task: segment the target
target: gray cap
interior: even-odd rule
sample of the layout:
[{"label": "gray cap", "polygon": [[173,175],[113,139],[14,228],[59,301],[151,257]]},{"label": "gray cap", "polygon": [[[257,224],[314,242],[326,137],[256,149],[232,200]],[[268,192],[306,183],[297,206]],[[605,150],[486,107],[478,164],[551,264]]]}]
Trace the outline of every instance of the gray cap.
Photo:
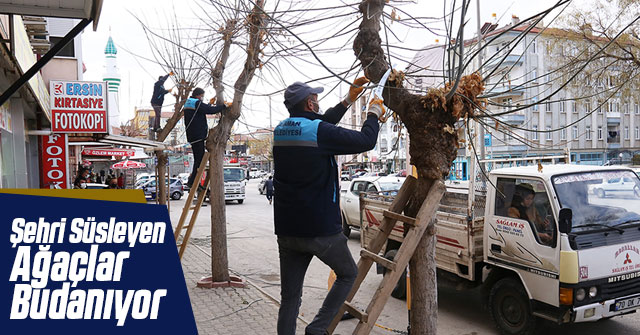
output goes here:
[{"label": "gray cap", "polygon": [[305,83],[298,81],[288,86],[285,92],[284,96],[285,98],[284,103],[287,109],[291,110],[298,103],[311,94],[318,94],[323,92],[324,88],[318,87],[313,88]]}]

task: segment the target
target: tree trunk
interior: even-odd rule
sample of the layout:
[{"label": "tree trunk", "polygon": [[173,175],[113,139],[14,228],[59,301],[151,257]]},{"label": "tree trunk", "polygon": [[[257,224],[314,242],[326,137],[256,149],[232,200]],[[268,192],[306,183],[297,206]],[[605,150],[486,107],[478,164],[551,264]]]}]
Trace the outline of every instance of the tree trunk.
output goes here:
[{"label": "tree trunk", "polygon": [[212,282],[224,282],[229,281],[227,246],[226,215],[226,210],[224,196],[223,168],[225,145],[215,145],[210,151],[209,165],[210,186],[211,222],[211,256]]},{"label": "tree trunk", "polygon": [[[260,49],[263,42],[266,20],[263,12],[264,0],[257,0],[252,12],[247,18],[249,29],[249,42],[246,49],[247,55],[243,69],[234,85],[234,93],[231,107],[226,113],[222,115],[218,124],[210,130],[206,142],[206,148],[210,155],[210,165],[209,169],[210,181],[211,221],[212,281],[217,282],[229,281],[226,227],[226,216],[224,194],[223,165],[226,146],[234,124],[241,114],[242,103],[245,92],[254,75],[259,62]],[[214,70],[217,96],[220,100],[222,90],[219,84],[223,73]],[[225,63],[218,63],[215,68],[224,70]],[[224,102],[219,100],[218,104]]]},{"label": "tree trunk", "polygon": [[156,198],[158,199],[158,203],[162,205],[167,205],[167,192],[166,173],[166,169],[168,161],[168,156],[166,152],[160,151],[156,151],[157,159],[158,163],[157,168],[157,175],[158,181],[156,187]]},{"label": "tree trunk", "polygon": [[[415,250],[409,264],[410,268],[411,302],[411,332],[417,334],[436,334],[437,326],[437,288],[435,254],[435,228],[434,223],[435,219],[432,219],[421,240]],[[417,184],[414,195],[410,200],[405,211],[406,215],[415,218],[432,185],[436,180],[422,177],[417,179]]]}]

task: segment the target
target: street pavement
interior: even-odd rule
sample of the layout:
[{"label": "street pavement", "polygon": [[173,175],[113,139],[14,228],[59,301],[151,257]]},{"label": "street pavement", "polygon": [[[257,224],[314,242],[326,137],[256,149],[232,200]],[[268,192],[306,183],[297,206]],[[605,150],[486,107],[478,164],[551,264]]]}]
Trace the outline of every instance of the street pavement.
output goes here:
[{"label": "street pavement", "polygon": [[[197,219],[187,251],[183,260],[183,268],[195,316],[200,334],[275,334],[278,302],[280,295],[279,263],[276,238],[273,232],[273,210],[264,196],[259,195],[257,188],[258,180],[254,179],[247,183],[247,198],[243,204],[231,203],[226,204],[229,266],[232,272],[248,280],[252,284],[246,289],[195,289],[196,280],[208,274],[210,246],[210,207],[203,207]],[[461,291],[441,286],[438,292],[439,307],[438,320],[438,333],[446,335],[492,335],[497,333],[487,309],[482,300],[478,289]],[[546,322],[539,333],[565,335],[604,334],[635,335],[640,331],[640,314],[633,314],[599,322],[557,326]],[[326,265],[314,258],[310,265],[305,282],[297,334],[303,334],[305,322],[311,320],[319,308],[327,292],[327,282],[330,270]],[[371,334],[392,334],[407,330],[407,310],[405,301],[390,298]],[[373,267],[354,300],[357,307],[364,309],[377,287],[381,279]],[[184,203],[183,199],[170,202],[170,216],[174,226],[178,222]],[[360,250],[360,233],[353,231],[348,244],[353,257],[357,260]],[[351,334],[357,323],[354,319],[340,322],[335,334]]]}]

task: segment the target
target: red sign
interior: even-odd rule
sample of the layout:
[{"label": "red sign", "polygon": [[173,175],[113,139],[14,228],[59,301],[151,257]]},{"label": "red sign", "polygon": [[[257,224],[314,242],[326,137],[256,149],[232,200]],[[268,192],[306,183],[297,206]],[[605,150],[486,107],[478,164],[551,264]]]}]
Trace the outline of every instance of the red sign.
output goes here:
[{"label": "red sign", "polygon": [[107,90],[104,82],[84,82],[54,81],[52,80],[50,85],[51,99],[52,123],[52,131],[56,133],[108,133],[107,105]]},{"label": "red sign", "polygon": [[113,149],[115,148],[107,149],[87,149],[82,150],[82,155],[101,156],[114,156],[118,157],[133,156],[135,155],[135,149]]},{"label": "red sign", "polygon": [[60,189],[64,189],[68,188],[67,181],[67,134],[52,134],[42,137],[42,178],[43,188]]}]

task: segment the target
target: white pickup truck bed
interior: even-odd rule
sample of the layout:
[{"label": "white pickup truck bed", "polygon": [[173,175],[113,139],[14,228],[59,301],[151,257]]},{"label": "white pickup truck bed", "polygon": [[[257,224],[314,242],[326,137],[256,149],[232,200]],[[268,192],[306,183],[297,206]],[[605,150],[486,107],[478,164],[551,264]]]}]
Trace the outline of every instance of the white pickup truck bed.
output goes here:
[{"label": "white pickup truck bed", "polygon": [[[454,189],[448,189],[443,197],[436,215],[437,220],[436,227],[437,242],[436,247],[436,257],[437,267],[474,282],[476,273],[475,265],[483,260],[483,245],[482,241],[483,235],[484,220],[482,215],[471,222],[466,217],[468,199],[467,194]],[[361,220],[361,243],[364,248],[374,236],[382,219],[382,212],[388,209],[393,197],[362,193],[360,198]],[[403,237],[403,224],[398,222],[390,235],[390,239],[401,242]],[[476,196],[476,201],[484,205],[484,196]]]}]

